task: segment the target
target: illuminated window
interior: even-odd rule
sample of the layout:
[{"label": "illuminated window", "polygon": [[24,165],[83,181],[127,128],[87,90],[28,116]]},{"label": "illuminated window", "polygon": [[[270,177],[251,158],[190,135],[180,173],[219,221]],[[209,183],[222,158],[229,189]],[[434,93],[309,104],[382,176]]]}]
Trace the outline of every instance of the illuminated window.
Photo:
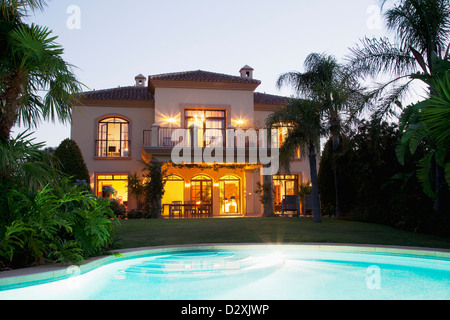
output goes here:
[{"label": "illuminated window", "polygon": [[203,175],[198,175],[200,176],[195,176],[191,181],[191,200],[198,202],[212,202],[212,180],[210,177]]},{"label": "illuminated window", "polygon": [[164,194],[162,198],[162,202],[164,210],[164,214],[169,214],[169,207],[163,204],[170,204],[174,201],[184,201],[184,194],[185,186],[184,179],[179,176],[173,175],[169,175],[165,180]]},{"label": "illuminated window", "polygon": [[274,175],[273,178],[274,200],[274,205],[281,205],[283,198],[283,196],[288,195],[298,195],[298,175]]},{"label": "illuminated window", "polygon": [[113,198],[126,205],[128,204],[128,175],[118,174],[101,174],[97,176],[97,195],[100,197],[104,197]]},{"label": "illuminated window", "polygon": [[282,127],[278,128],[278,146],[281,147],[286,139],[288,135],[289,132],[287,127]]},{"label": "illuminated window", "polygon": [[99,122],[98,129],[97,152],[97,156],[102,157],[128,157],[130,154],[129,125],[129,123],[127,120],[117,117],[111,117],[103,119]]},{"label": "illuminated window", "polygon": [[221,110],[207,110],[185,109],[185,124],[187,129],[194,124],[200,129],[198,132],[198,146],[207,146],[218,141],[224,144],[224,134],[226,119],[226,115],[225,111]]},{"label": "illuminated window", "polygon": [[226,175],[220,179],[220,214],[233,214],[240,213],[240,196],[241,192],[240,187],[240,180],[238,177],[231,175]]}]

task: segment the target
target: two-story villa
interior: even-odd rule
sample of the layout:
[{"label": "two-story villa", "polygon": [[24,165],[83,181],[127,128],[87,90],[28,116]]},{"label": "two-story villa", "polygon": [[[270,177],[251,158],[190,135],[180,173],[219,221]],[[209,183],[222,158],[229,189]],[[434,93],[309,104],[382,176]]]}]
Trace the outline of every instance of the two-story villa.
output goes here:
[{"label": "two-story villa", "polygon": [[[257,191],[262,181],[262,163],[251,161],[252,151],[265,144],[259,138],[259,129],[264,127],[265,120],[270,113],[288,102],[289,98],[254,92],[262,82],[253,78],[254,69],[245,65],[236,76],[203,71],[178,72],[149,76],[137,75],[133,86],[86,92],[79,106],[74,106],[71,136],[79,145],[91,176],[91,187],[97,195],[104,195],[105,187],[112,187],[115,191],[114,196],[130,208],[136,208],[136,199],[129,195],[127,179],[131,173],[141,174],[145,162],[155,159],[165,164],[167,169],[165,192],[162,201],[163,205],[179,201],[186,203],[209,202],[214,216],[246,216],[262,214],[262,205]],[[274,173],[273,178],[275,212],[279,210],[282,197],[298,193],[298,184],[309,180],[309,165],[299,151],[292,163],[290,174]],[[204,151],[209,147],[224,147],[234,151],[232,162],[217,157],[209,161],[204,158],[194,159],[195,152],[191,155],[196,165],[190,165],[185,161],[174,164],[173,157],[187,154],[172,151],[179,146]],[[281,142],[285,131],[280,128],[276,140]],[[230,137],[240,128],[246,135]],[[240,149],[244,149],[244,161],[238,157]],[[164,206],[164,215],[168,214],[168,206]]]}]

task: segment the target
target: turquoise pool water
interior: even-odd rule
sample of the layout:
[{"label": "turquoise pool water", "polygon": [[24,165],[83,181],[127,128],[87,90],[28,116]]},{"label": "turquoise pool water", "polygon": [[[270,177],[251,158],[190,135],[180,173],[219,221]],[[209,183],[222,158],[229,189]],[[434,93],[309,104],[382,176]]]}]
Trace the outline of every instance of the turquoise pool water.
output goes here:
[{"label": "turquoise pool water", "polygon": [[432,257],[424,255],[367,251],[363,249],[347,250],[291,246],[259,247],[233,246],[229,247],[191,250],[187,248],[181,251],[150,253],[136,257],[132,256],[111,261],[93,270],[79,274],[77,267],[71,267],[67,269],[68,278],[62,280],[45,283],[30,283],[20,288],[16,285],[0,286],[0,299],[43,299],[62,300],[67,299],[98,300],[111,299],[192,300],[267,300],[362,299],[366,300],[379,299],[450,299],[450,259],[446,257]]}]

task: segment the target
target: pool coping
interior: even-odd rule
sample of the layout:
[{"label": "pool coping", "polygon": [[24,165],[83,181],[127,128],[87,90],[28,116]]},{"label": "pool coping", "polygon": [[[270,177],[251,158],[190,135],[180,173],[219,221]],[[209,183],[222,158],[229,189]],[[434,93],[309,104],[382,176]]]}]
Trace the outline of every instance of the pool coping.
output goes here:
[{"label": "pool coping", "polygon": [[[136,258],[151,254],[158,254],[168,252],[177,252],[197,250],[208,250],[231,249],[236,246],[242,249],[249,248],[253,249],[284,248],[302,247],[303,249],[336,250],[348,252],[367,252],[403,254],[450,259],[450,249],[444,249],[417,247],[412,247],[381,245],[326,243],[281,243],[277,244],[263,243],[219,243],[215,244],[187,244],[136,248],[112,250],[110,255],[97,257],[86,260],[84,263],[76,267],[77,274],[88,272],[104,265],[125,259]],[[32,283],[44,283],[67,278],[73,275],[73,266],[54,264],[56,265],[44,265],[20,269],[4,271],[0,272],[0,291],[9,289],[13,287],[20,287]]]}]

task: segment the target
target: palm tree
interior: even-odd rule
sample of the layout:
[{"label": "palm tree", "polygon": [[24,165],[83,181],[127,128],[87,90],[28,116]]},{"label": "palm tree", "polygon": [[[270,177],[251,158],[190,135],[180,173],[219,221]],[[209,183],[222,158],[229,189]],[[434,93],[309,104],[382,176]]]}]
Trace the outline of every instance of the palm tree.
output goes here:
[{"label": "palm tree", "polygon": [[[65,122],[71,120],[71,112],[70,101],[81,92],[82,85],[78,82],[72,70],[72,66],[62,59],[63,48],[55,42],[56,38],[48,28],[38,26],[34,24],[28,25],[22,21],[27,14],[36,10],[41,10],[45,5],[45,0],[0,0],[0,69],[0,140],[5,141],[9,139],[11,128],[17,123],[31,127],[35,126],[42,120],[58,120]],[[41,98],[41,92],[46,92]]]},{"label": "palm tree", "polygon": [[[372,97],[378,98],[387,92],[378,111],[385,114],[388,112],[392,114],[395,106],[403,106],[400,102],[415,80],[425,78],[415,76],[419,69],[425,76],[436,77],[436,60],[445,60],[449,59],[450,39],[450,4],[448,0],[401,0],[385,13],[386,24],[389,30],[394,32],[397,44],[392,44],[387,38],[379,39],[364,39],[361,46],[351,49],[351,54],[349,58],[354,73],[366,78],[386,74],[394,78],[380,86],[373,91]],[[444,171],[441,165],[436,161],[435,180],[435,193],[437,194],[435,206],[436,213],[440,213],[442,209],[442,196],[439,192],[444,184]],[[403,112],[409,114],[410,109]],[[388,1],[384,0],[383,5]]]},{"label": "palm tree", "polygon": [[[392,43],[387,37],[376,39],[363,39],[360,45],[350,49],[351,53],[348,58],[352,71],[357,75],[365,79],[383,76],[392,77],[390,81],[383,83],[372,92],[372,97],[377,100],[383,95],[381,106],[378,111],[382,114],[396,114],[395,109],[411,88],[415,79],[410,76],[419,70],[434,75],[432,56],[436,55],[442,60],[449,54],[450,42],[450,5],[448,0],[401,0],[390,9],[385,12],[386,25],[389,31],[394,32],[396,43]],[[384,0],[382,5],[385,5],[388,0]]]},{"label": "palm tree", "polygon": [[[333,150],[336,151],[340,144],[340,137],[343,126],[344,117],[348,120],[353,120],[362,109],[366,100],[361,87],[351,73],[332,56],[324,54],[312,53],[306,59],[304,65],[306,72],[290,72],[282,74],[277,81],[277,85],[280,89],[283,85],[290,85],[295,91],[300,98],[307,99],[320,105],[320,114],[326,119],[328,126],[328,132],[332,136],[333,144]],[[341,189],[338,168],[335,164],[334,168],[336,199],[336,216],[340,218],[343,214],[340,202],[340,195]]]},{"label": "palm tree", "polygon": [[280,150],[280,167],[289,172],[290,166],[290,161],[293,157],[295,150],[299,147],[307,152],[309,160],[312,188],[313,210],[313,220],[317,223],[321,222],[319,194],[317,176],[317,161],[316,157],[320,148],[320,138],[323,132],[322,128],[320,112],[320,106],[311,101],[297,99],[293,99],[289,104],[274,112],[266,119],[266,127],[273,127],[278,125],[289,126],[289,132]]}]

